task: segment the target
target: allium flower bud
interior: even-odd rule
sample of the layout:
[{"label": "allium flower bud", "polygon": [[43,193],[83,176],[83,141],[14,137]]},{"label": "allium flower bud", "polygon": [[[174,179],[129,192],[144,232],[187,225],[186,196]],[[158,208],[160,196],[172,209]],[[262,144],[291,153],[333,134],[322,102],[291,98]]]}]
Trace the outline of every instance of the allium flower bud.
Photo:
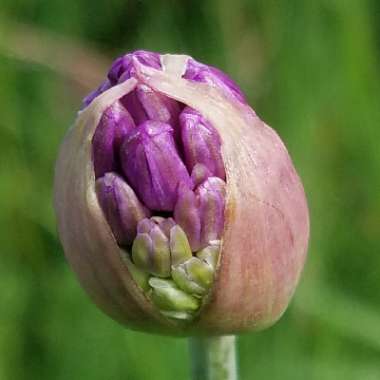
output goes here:
[{"label": "allium flower bud", "polygon": [[109,172],[96,181],[96,191],[99,203],[119,245],[128,245],[132,243],[136,235],[137,225],[140,220],[150,215],[150,211],[140,202],[134,192],[124,180],[115,173]]},{"label": "allium flower bud", "polygon": [[223,228],[224,223],[225,189],[225,183],[217,177],[210,177],[202,183],[193,191],[185,186],[179,186],[177,200],[174,211],[174,217],[178,224],[183,228],[187,235],[194,252],[207,246],[210,241],[220,238]]},{"label": "allium flower bud", "polygon": [[225,172],[221,152],[221,141],[218,133],[210,123],[198,112],[188,107],[182,111],[179,117],[181,128],[181,134],[185,158],[186,166],[191,173],[196,164],[201,164],[213,175],[225,179]]},{"label": "allium flower bud", "polygon": [[117,101],[107,109],[103,114],[99,122],[100,126],[96,131],[93,137],[93,157],[95,174],[96,178],[103,176],[106,173],[112,171],[117,170],[118,166],[118,151],[124,138],[128,132],[135,127],[134,121],[128,111],[121,105],[119,101]]},{"label": "allium flower bud", "polygon": [[172,211],[174,207],[178,185],[180,182],[189,187],[192,186],[189,174],[186,169],[178,154],[172,134],[173,130],[169,124],[155,121],[146,121],[139,126],[129,134],[126,137],[120,151],[121,163],[124,174],[138,195],[149,208],[155,210],[168,211]]},{"label": "allium flower bud", "polygon": [[309,230],[308,210],[302,185],[284,145],[275,132],[261,121],[247,104],[244,95],[235,83],[219,70],[197,62],[188,56],[168,55],[138,51],[116,59],[101,87],[86,97],[74,127],[68,133],[62,145],[56,168],[55,185],[55,206],[60,237],[67,257],[92,299],[111,317],[133,328],[170,334],[225,334],[267,327],[275,322],[285,310],[295,289],[305,260]]}]

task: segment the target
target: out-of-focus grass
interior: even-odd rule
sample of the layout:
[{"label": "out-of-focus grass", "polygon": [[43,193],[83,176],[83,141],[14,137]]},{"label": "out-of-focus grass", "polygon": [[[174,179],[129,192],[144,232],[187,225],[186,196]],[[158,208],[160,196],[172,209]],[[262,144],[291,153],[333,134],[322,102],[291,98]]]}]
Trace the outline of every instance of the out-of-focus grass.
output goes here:
[{"label": "out-of-focus grass", "polygon": [[380,254],[380,108],[379,41],[380,7],[377,1],[356,1],[280,2],[273,0],[247,1],[139,2],[115,0],[110,3],[84,1],[34,2],[3,0],[0,18],[0,230],[1,252],[0,279],[0,380],[31,379],[186,379],[188,363],[186,341],[127,331],[103,315],[90,303],[67,266],[57,239],[51,201],[51,190],[54,162],[59,142],[74,118],[81,99],[107,62],[124,51],[137,48],[188,53],[201,60],[221,67],[239,82],[259,115],[276,128],[285,141],[304,182],[310,205],[312,225],[309,259],[299,288],[291,307],[279,323],[267,331],[242,336],[239,343],[241,379],[345,379],[378,379],[380,354]]}]

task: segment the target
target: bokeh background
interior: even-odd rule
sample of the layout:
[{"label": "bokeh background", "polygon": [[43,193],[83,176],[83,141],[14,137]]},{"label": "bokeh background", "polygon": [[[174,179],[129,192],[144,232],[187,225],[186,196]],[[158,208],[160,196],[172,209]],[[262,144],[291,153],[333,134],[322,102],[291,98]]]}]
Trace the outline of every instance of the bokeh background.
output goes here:
[{"label": "bokeh background", "polygon": [[130,379],[188,379],[187,340],[148,335],[125,330],[96,309],[81,289],[65,261],[57,236],[52,204],[53,167],[60,140],[74,119],[82,97],[100,82],[111,59],[131,49],[142,48],[165,52],[182,52],[225,70],[242,86],[256,112],[282,136],[303,179],[310,206],[312,227],[309,257],[300,285],[291,306],[278,324],[267,331],[241,336],[239,340],[239,360],[241,379],[279,379],[368,380],[380,378],[380,26],[380,2],[376,0],[348,0],[290,1],[264,0],[124,1],[56,0],[52,1],[2,0],[0,7],[0,374],[0,380],[49,379]]}]

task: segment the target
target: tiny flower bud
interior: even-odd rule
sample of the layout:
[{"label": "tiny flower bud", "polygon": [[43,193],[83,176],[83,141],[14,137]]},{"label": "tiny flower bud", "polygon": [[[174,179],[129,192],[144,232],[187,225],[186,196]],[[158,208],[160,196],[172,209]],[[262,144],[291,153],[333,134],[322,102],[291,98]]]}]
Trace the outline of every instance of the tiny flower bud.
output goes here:
[{"label": "tiny flower bud", "polygon": [[94,166],[96,178],[103,176],[107,172],[118,170],[118,151],[124,138],[129,131],[135,127],[134,121],[128,112],[119,101],[117,101],[107,109],[102,116],[93,138],[93,152]]},{"label": "tiny flower bud", "polygon": [[200,259],[207,263],[209,265],[215,270],[217,266],[218,260],[218,254],[220,249],[220,245],[219,241],[215,241],[218,243],[216,244],[210,245],[197,252],[196,256]]},{"label": "tiny flower bud", "polygon": [[96,181],[96,191],[100,205],[117,241],[121,245],[128,245],[132,243],[136,234],[137,223],[150,214],[149,210],[140,203],[134,192],[121,177],[114,173],[108,173]]},{"label": "tiny flower bud", "polygon": [[152,288],[151,298],[153,301],[160,309],[168,311],[187,311],[191,312],[197,310],[199,307],[199,300],[196,298],[186,293],[179,289],[173,281],[153,278],[148,281]]},{"label": "tiny flower bud", "polygon": [[184,185],[180,183],[178,190],[177,201],[174,210],[174,218],[179,225],[180,225],[185,232],[188,238],[192,251],[196,251],[200,249],[201,241],[201,221],[198,209],[198,200],[194,192]]},{"label": "tiny flower bud", "polygon": [[212,175],[210,171],[204,164],[198,163],[197,162],[192,169],[191,174],[191,179],[195,187],[196,186],[197,186],[203,182],[209,177]]},{"label": "tiny flower bud", "polygon": [[132,254],[133,262],[140,268],[151,274],[161,277],[170,277],[170,268],[171,264],[170,257],[169,239],[165,235],[158,225],[154,225],[149,232],[138,233],[132,245]]},{"label": "tiny flower bud", "polygon": [[210,177],[197,188],[195,192],[199,200],[199,208],[201,224],[200,244],[202,248],[208,245],[210,241],[220,239],[223,230],[224,222],[225,191],[225,182],[216,177]]},{"label": "tiny flower bud", "polygon": [[191,294],[198,295],[205,295],[212,282],[214,273],[214,269],[207,263],[196,257],[193,257],[178,265],[172,267],[172,275],[173,279],[180,288],[187,292]]},{"label": "tiny flower bud", "polygon": [[157,210],[169,211],[173,210],[177,195],[177,187],[180,182],[189,187],[192,186],[189,175],[177,152],[172,134],[173,130],[169,125],[161,122],[151,121],[147,121],[135,129],[126,137],[121,149],[121,163],[124,173],[137,194],[150,209]]},{"label": "tiny flower bud", "polygon": [[183,262],[192,257],[192,253],[191,248],[185,233],[179,225],[176,225],[171,228],[170,233],[170,241],[171,263],[173,265],[177,265]]},{"label": "tiny flower bud", "polygon": [[174,217],[177,222],[183,229],[188,237],[193,251],[196,251],[207,246],[211,240],[220,239],[224,224],[225,184],[219,177],[210,177],[197,187],[195,192],[180,185],[178,192],[179,192],[174,211]]},{"label": "tiny flower bud", "polygon": [[139,85],[136,89],[137,96],[149,120],[158,121],[170,124],[174,127],[177,123],[177,119],[180,112],[180,107],[178,103],[172,99],[155,92],[149,87],[144,85]]},{"label": "tiny flower bud", "polygon": [[198,112],[188,107],[181,112],[179,117],[181,129],[181,134],[187,168],[191,172],[196,164],[203,164],[209,171],[213,175],[225,179],[225,173],[224,166],[221,154],[221,143],[219,135],[213,126]]}]

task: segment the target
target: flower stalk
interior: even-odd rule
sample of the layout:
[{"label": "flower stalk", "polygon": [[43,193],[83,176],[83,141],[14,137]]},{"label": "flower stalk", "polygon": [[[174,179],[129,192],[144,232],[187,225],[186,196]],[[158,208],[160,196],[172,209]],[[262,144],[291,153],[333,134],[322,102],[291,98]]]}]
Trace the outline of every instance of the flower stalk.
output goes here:
[{"label": "flower stalk", "polygon": [[189,348],[191,359],[191,364],[192,380],[238,380],[238,375],[236,359],[236,337],[232,335],[228,336],[198,337],[190,338],[189,343]]}]

